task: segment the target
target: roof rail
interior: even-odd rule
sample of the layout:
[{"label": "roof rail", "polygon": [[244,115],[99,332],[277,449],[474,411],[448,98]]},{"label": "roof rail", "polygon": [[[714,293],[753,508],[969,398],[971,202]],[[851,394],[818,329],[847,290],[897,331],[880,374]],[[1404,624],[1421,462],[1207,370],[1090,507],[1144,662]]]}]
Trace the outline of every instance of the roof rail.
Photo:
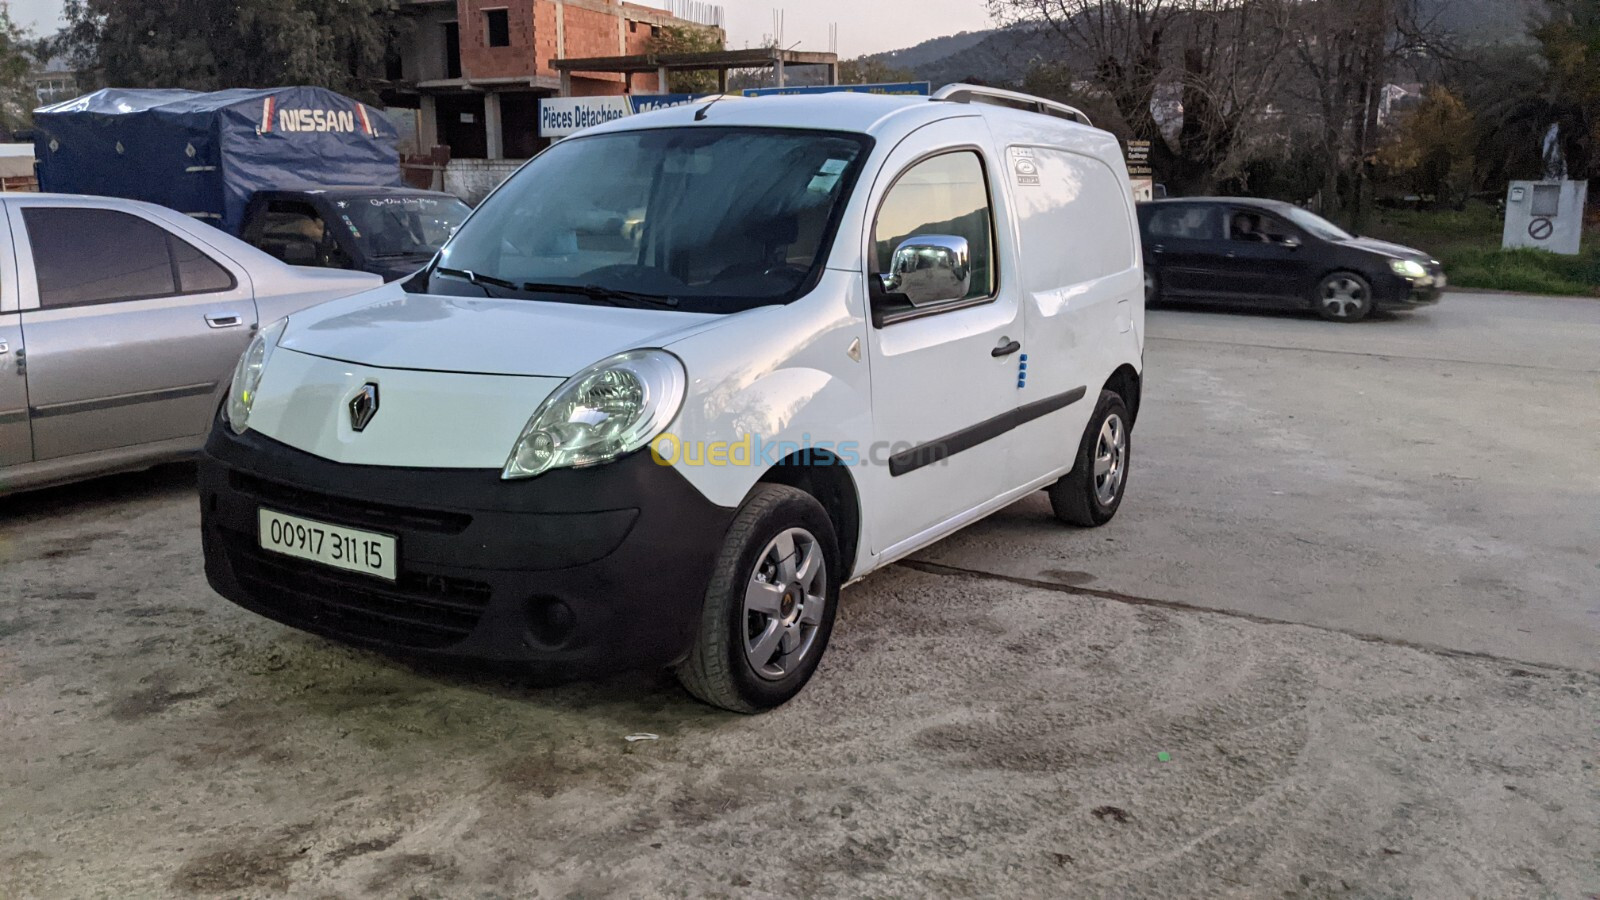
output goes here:
[{"label": "roof rail", "polygon": [[933,93],[932,99],[966,103],[984,103],[1028,111],[1070,120],[1088,126],[1092,126],[1090,119],[1081,111],[1074,107],[1028,94],[983,86],[964,84],[950,84]]}]

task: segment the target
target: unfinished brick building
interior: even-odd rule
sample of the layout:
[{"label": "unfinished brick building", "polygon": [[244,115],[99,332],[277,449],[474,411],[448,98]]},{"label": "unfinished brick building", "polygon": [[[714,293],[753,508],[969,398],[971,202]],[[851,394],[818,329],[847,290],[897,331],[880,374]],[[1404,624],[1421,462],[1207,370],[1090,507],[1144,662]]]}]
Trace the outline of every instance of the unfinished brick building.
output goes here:
[{"label": "unfinished brick building", "polygon": [[[721,8],[702,3],[664,0],[691,18],[679,18],[671,10],[613,0],[410,0],[402,5],[413,25],[390,64],[390,104],[417,107],[421,142],[448,146],[454,159],[521,159],[532,155],[544,146],[537,135],[538,99],[558,94],[562,80],[549,63],[556,58],[634,55],[645,53],[651,36],[663,27],[677,25],[721,26]],[[628,85],[623,75],[591,74],[571,78],[570,94],[582,96],[624,93]],[[633,92],[657,92],[655,74],[633,75]]]}]

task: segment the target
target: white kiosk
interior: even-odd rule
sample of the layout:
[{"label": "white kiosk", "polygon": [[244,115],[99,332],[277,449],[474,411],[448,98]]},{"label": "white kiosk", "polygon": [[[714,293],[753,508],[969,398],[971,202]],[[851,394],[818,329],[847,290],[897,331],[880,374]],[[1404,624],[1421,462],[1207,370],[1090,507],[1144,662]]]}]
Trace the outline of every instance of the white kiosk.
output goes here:
[{"label": "white kiosk", "polygon": [[1534,248],[1565,255],[1576,255],[1580,252],[1584,213],[1587,201],[1588,181],[1511,181],[1507,199],[1503,239],[1503,249]]}]

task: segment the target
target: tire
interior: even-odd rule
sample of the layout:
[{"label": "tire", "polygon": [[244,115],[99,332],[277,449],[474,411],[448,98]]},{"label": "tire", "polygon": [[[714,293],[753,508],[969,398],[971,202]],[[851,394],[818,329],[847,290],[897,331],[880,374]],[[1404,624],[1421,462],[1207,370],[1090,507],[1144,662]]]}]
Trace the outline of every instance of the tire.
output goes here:
[{"label": "tire", "polygon": [[1131,418],[1123,399],[1113,391],[1103,391],[1080,444],[1072,471],[1047,490],[1054,516],[1066,524],[1082,527],[1099,527],[1109,522],[1117,513],[1126,490],[1131,459]]},{"label": "tire", "polygon": [[836,537],[829,516],[816,499],[802,491],[787,486],[759,485],[735,516],[725,538],[705,598],[700,624],[689,656],[674,669],[684,688],[705,703],[739,713],[757,713],[780,706],[798,694],[814,673],[831,635],[843,576]]},{"label": "tire", "polygon": [[1351,323],[1365,319],[1373,308],[1371,284],[1364,278],[1355,272],[1342,271],[1330,274],[1320,281],[1312,300],[1319,314],[1328,321]]}]

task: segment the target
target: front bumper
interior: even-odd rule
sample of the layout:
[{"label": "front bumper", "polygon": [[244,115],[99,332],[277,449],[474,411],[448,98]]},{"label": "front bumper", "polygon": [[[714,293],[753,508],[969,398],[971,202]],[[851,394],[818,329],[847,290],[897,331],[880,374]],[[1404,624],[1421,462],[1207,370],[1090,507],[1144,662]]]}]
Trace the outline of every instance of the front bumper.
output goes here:
[{"label": "front bumper", "polygon": [[[528,481],[502,482],[499,471],[373,467],[338,464],[250,432],[238,437],[222,424],[214,428],[201,458],[199,483],[207,579],[218,593],[248,609],[297,628],[370,647],[415,655],[516,663],[553,676],[582,676],[671,663],[688,652],[713,564],[734,511],[711,504],[676,471],[641,453],[594,469],[553,471]],[[337,570],[260,549],[256,513],[262,507],[311,519],[396,536],[400,565],[394,582]]]},{"label": "front bumper", "polygon": [[1397,275],[1389,275],[1375,293],[1375,308],[1386,310],[1402,310],[1437,304],[1444,290],[1436,283],[1445,277],[1443,270],[1431,268],[1427,279],[1415,280]]}]

